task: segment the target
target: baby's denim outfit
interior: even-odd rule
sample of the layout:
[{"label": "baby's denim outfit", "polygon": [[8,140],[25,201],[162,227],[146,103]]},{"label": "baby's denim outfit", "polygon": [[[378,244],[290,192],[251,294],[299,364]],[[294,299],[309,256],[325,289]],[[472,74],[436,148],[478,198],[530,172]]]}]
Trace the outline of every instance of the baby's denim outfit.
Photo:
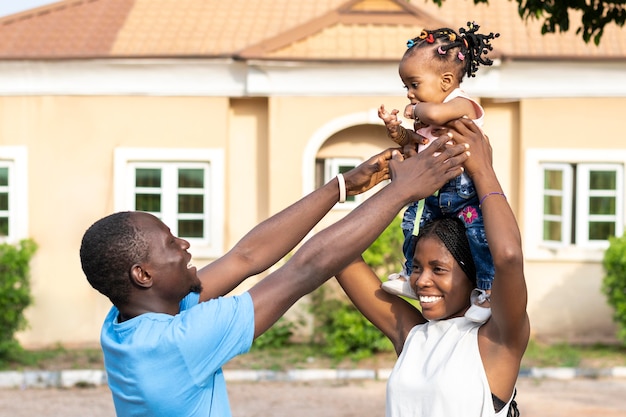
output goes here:
[{"label": "baby's denim outfit", "polygon": [[449,181],[436,193],[428,197],[422,202],[414,202],[405,209],[401,226],[404,236],[403,250],[406,260],[404,270],[408,277],[411,273],[417,233],[419,229],[415,229],[415,222],[418,212],[419,204],[423,204],[423,211],[419,220],[419,228],[433,220],[439,218],[456,216],[462,220],[466,227],[466,232],[475,264],[477,276],[477,288],[484,290],[490,290],[495,272],[491,254],[489,250],[485,233],[482,213],[479,206],[479,201],[474,184],[467,174],[463,174]]}]

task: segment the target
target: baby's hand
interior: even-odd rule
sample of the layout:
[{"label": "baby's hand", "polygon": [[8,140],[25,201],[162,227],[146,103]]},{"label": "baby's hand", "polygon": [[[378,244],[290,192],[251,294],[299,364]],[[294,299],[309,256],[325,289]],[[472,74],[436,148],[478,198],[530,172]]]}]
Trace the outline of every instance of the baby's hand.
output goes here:
[{"label": "baby's hand", "polygon": [[378,110],[378,116],[384,121],[386,125],[390,125],[389,124],[397,121],[397,115],[399,112],[399,110],[395,109],[388,113],[382,104]]},{"label": "baby's hand", "polygon": [[388,132],[389,136],[393,139],[397,137],[398,133],[398,128],[401,124],[401,121],[398,120],[397,115],[399,112],[399,110],[395,109],[390,112],[387,112],[382,104],[378,110],[378,115],[384,122]]}]

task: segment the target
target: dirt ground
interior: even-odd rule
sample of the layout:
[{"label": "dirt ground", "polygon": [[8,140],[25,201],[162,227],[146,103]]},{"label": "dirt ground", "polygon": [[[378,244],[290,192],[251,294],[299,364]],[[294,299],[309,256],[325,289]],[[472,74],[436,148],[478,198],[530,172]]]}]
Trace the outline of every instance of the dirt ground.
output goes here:
[{"label": "dirt ground", "polygon": [[[385,381],[364,380],[347,382],[330,381],[308,382],[229,382],[228,387],[233,417],[254,417],[258,416],[287,417],[384,417]],[[626,379],[615,379],[534,380],[529,378],[521,378],[518,383],[518,403],[522,417],[626,417]],[[105,385],[94,388],[72,389],[0,389],[0,417],[115,417],[109,390]]]}]

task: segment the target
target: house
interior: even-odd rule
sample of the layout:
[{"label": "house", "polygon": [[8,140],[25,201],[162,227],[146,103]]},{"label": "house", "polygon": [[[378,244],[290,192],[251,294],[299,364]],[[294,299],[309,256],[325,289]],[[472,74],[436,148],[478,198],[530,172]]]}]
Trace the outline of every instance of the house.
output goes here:
[{"label": "house", "polygon": [[[585,44],[574,32],[540,36],[540,21],[522,22],[513,1],[493,1],[487,6],[464,0],[447,0],[441,9],[430,1],[380,0],[67,0],[0,19],[0,168],[8,172],[8,183],[0,185],[11,204],[0,208],[0,217],[7,225],[6,242],[32,236],[40,247],[32,263],[33,306],[26,313],[31,327],[18,335],[23,345],[98,343],[100,325],[111,303],[88,285],[81,270],[78,254],[82,233],[97,219],[114,211],[136,209],[158,213],[174,232],[190,241],[195,265],[201,266],[221,255],[258,222],[279,211],[338,172],[391,145],[375,112],[379,105],[402,109],[407,100],[396,70],[407,41],[426,27],[464,27],[468,19],[478,22],[484,30],[502,34],[493,43],[496,63],[463,82],[464,90],[481,101],[486,111],[485,128],[494,147],[494,164],[522,228],[533,336],[544,338],[593,341],[614,339],[615,324],[600,288],[603,275],[601,261],[609,234],[622,235],[624,225],[626,148],[621,118],[626,105],[626,36],[623,28],[608,26],[599,46]],[[335,208],[319,227],[338,219],[360,202],[356,200]]]}]

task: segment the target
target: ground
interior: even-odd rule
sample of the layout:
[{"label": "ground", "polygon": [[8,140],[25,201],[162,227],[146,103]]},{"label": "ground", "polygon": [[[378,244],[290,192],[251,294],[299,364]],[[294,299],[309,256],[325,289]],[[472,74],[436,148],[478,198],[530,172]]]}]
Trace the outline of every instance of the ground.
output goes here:
[{"label": "ground", "polygon": [[[349,382],[333,381],[303,382],[229,382],[228,389],[233,417],[294,417],[384,417],[385,381],[366,380]],[[623,394],[626,390],[626,379],[592,379],[582,378],[571,380],[536,380],[522,377],[517,384],[518,391],[517,400],[522,417],[622,417],[626,415],[626,400]],[[0,389],[0,415],[14,417],[85,417],[114,417],[114,411],[109,390],[105,385],[94,388],[72,389]]]}]

